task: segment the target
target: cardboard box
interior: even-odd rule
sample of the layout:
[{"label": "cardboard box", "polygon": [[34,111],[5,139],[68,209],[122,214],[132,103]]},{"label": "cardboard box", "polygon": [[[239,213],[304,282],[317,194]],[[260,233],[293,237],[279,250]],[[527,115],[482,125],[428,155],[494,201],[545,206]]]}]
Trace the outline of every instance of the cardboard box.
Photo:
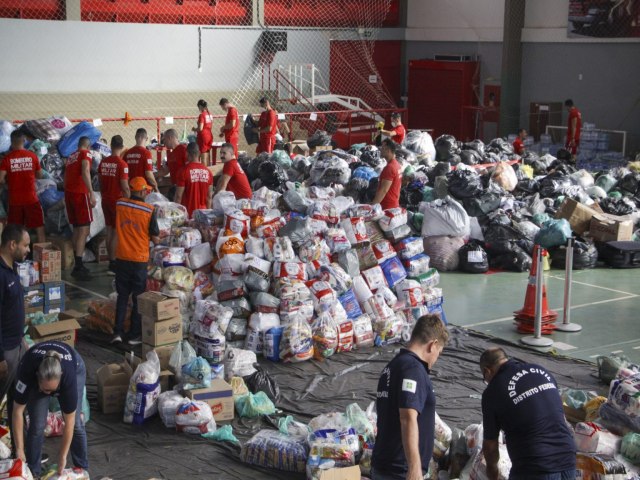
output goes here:
[{"label": "cardboard box", "polygon": [[598,214],[593,216],[590,223],[589,234],[594,240],[602,242],[617,241],[627,241],[632,240],[634,224],[632,220],[626,216],[616,216],[604,214]]},{"label": "cardboard box", "polygon": [[45,243],[38,243],[33,246],[34,256],[34,260],[40,263],[40,276],[42,282],[61,281],[61,252],[52,242],[47,242]]},{"label": "cardboard box", "polygon": [[138,312],[143,316],[149,317],[155,320],[164,320],[180,316],[180,304],[178,298],[172,298],[158,292],[146,292],[138,296]]},{"label": "cardboard box", "polygon": [[50,237],[49,239],[51,243],[57,247],[61,252],[61,270],[71,270],[75,265],[75,259],[73,247],[71,240],[65,237]]},{"label": "cardboard box", "polygon": [[125,401],[131,375],[131,369],[125,364],[108,364],[98,369],[97,375],[98,404],[103,414],[111,414],[115,413],[122,414],[124,410]]},{"label": "cardboard box", "polygon": [[158,321],[151,317],[142,316],[142,339],[143,343],[153,346],[174,344],[183,339],[182,317],[176,317],[166,320]]},{"label": "cardboard box", "polygon": [[65,298],[65,286],[64,282],[45,282],[44,285],[44,295],[46,303],[59,302],[64,302]]},{"label": "cardboard box", "polygon": [[175,343],[167,345],[159,346],[155,346],[144,343],[142,345],[142,358],[145,359],[148,352],[155,350],[159,358],[162,371],[163,370],[169,370],[169,364],[170,358],[176,344]]},{"label": "cardboard box", "polygon": [[322,471],[320,475],[319,480],[360,480],[361,476],[361,472],[360,467],[357,465],[355,466],[339,468],[333,468]]},{"label": "cardboard box", "polygon": [[94,254],[96,258],[96,262],[100,263],[104,263],[109,261],[107,246],[107,240],[106,236],[102,235],[101,236],[95,237],[89,242],[90,249]]},{"label": "cardboard box", "polygon": [[64,319],[64,315],[62,313],[63,319],[53,323],[40,325],[31,325],[29,328],[29,334],[36,344],[37,343],[54,340],[66,343],[72,347],[75,347],[76,334],[76,330],[80,329],[81,327],[75,318],[69,319]]},{"label": "cardboard box", "polygon": [[229,421],[234,419],[234,405],[232,388],[228,383],[221,379],[213,379],[209,388],[202,389],[186,390],[185,394],[188,398],[205,402],[211,407],[215,421]]},{"label": "cardboard box", "polygon": [[582,204],[570,198],[566,198],[555,215],[557,219],[563,218],[569,221],[570,224],[573,231],[580,235],[589,230],[592,217],[597,214],[602,213],[599,207],[595,203],[593,208]]}]

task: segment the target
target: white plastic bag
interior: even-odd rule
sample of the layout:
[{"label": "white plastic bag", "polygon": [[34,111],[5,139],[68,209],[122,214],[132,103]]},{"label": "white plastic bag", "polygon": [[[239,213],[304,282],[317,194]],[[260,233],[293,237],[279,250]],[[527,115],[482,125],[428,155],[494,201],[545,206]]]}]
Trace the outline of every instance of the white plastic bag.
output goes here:
[{"label": "white plastic bag", "polygon": [[177,431],[192,434],[200,435],[215,432],[216,428],[216,424],[210,407],[207,403],[195,400],[186,399],[178,406],[175,417]]},{"label": "white plastic bag", "polygon": [[215,195],[212,200],[212,209],[216,215],[220,216],[225,214],[226,210],[234,209],[236,204],[236,199],[234,193],[230,191],[222,191]]},{"label": "white plastic bag", "polygon": [[443,199],[439,199],[428,203],[424,202],[420,204],[420,212],[424,214],[422,233],[422,237],[439,236],[444,236],[467,237],[470,233],[470,223],[469,216],[460,203],[456,202],[452,197],[448,196]]},{"label": "white plastic bag", "polygon": [[385,210],[382,217],[379,219],[378,223],[381,229],[385,232],[389,232],[407,223],[407,211],[403,208],[397,207],[399,208],[394,208]]},{"label": "white plastic bag", "polygon": [[202,267],[209,264],[213,261],[213,256],[210,243],[205,242],[192,248],[188,255],[188,261],[190,268],[194,270]]},{"label": "white plastic bag", "polygon": [[172,390],[160,394],[158,400],[158,409],[159,415],[166,428],[176,428],[176,412],[179,405],[186,399],[177,392]]},{"label": "white plastic bag", "polygon": [[124,416],[124,422],[136,425],[140,425],[157,413],[157,400],[160,393],[159,377],[160,375],[160,362],[157,354],[154,349],[147,353],[146,360],[138,365],[130,380],[129,388],[126,396]]},{"label": "white plastic bag", "polygon": [[256,371],[254,366],[257,362],[256,354],[252,351],[234,348],[228,348],[225,354],[224,367],[225,377],[228,381],[233,377],[244,377],[250,375]]}]

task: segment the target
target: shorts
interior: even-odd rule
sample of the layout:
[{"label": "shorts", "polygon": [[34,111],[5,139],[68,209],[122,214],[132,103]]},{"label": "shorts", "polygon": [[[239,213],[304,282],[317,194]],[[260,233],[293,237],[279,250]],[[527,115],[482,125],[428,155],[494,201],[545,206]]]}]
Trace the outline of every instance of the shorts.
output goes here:
[{"label": "shorts", "polygon": [[116,224],[116,204],[117,200],[108,200],[103,198],[101,205],[105,220],[105,226],[115,228]]},{"label": "shorts", "polygon": [[261,137],[259,141],[258,145],[256,149],[256,153],[259,154],[263,152],[272,153],[275,145],[275,137],[271,136],[266,137]]},{"label": "shorts", "polygon": [[39,202],[29,205],[14,205],[16,206],[9,205],[8,218],[7,220],[8,224],[23,225],[28,229],[33,229],[45,226],[44,225],[44,217],[42,208]]},{"label": "shorts", "polygon": [[213,135],[209,132],[208,134],[203,132],[198,132],[197,139],[197,144],[200,150],[200,153],[205,153],[211,150],[213,142]]},{"label": "shorts", "polygon": [[89,199],[89,194],[69,192],[65,192],[65,201],[68,220],[72,226],[77,227],[90,225],[93,220],[92,210]]},{"label": "shorts", "polygon": [[238,145],[239,135],[236,133],[232,135],[225,135],[225,142],[228,143],[232,144],[234,148],[234,153],[237,160],[238,156]]}]

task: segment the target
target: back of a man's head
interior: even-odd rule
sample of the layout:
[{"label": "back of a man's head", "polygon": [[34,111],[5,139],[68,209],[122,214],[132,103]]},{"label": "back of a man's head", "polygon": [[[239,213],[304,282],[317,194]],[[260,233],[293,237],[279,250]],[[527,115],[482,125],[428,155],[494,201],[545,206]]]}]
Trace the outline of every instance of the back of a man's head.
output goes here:
[{"label": "back of a man's head", "polygon": [[566,99],[564,103],[565,106],[568,107],[573,107],[574,105],[574,103],[572,99]]},{"label": "back of a man's head", "polygon": [[12,224],[8,224],[2,231],[1,240],[1,247],[8,247],[11,241],[18,243],[22,240],[24,235],[27,231],[23,225]]},{"label": "back of a man's head", "polygon": [[489,368],[490,369],[498,365],[504,361],[508,360],[508,357],[505,351],[501,348],[497,347],[493,347],[488,349],[483,352],[480,358],[480,365],[481,369]]},{"label": "back of a man's head", "polygon": [[119,150],[123,149],[124,146],[124,142],[122,136],[118,135],[114,135],[111,139],[110,144],[112,150]]},{"label": "back of a man's head", "polygon": [[388,148],[391,153],[395,156],[397,152],[398,144],[397,144],[392,140],[388,138],[384,138],[386,139],[382,140],[381,146],[384,146]]},{"label": "back of a man's head", "polygon": [[20,147],[21,149],[24,145],[25,141],[25,136],[24,132],[19,129],[15,129],[17,130],[12,131],[10,135],[11,145],[15,148]]},{"label": "back of a man's head", "polygon": [[138,128],[135,134],[135,138],[136,142],[141,142],[146,140],[147,138],[147,133],[146,129],[142,128]]},{"label": "back of a man's head", "polygon": [[447,343],[449,339],[449,333],[444,323],[438,315],[433,314],[429,314],[421,317],[416,323],[411,334],[410,343],[424,345],[432,341],[437,340],[444,347]]},{"label": "back of a man's head", "polygon": [[86,136],[81,136],[78,142],[78,149],[88,149],[90,146],[90,138]]},{"label": "back of a man's head", "polygon": [[200,155],[200,150],[197,143],[193,142],[190,142],[187,146],[187,152],[188,160],[192,162],[198,160]]}]

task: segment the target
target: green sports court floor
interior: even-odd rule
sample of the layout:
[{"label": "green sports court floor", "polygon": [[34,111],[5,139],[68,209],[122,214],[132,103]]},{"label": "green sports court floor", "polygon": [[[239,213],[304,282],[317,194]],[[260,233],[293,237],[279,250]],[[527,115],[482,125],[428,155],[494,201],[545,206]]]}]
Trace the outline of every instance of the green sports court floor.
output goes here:
[{"label": "green sports court floor", "polygon": [[[571,321],[583,327],[582,331],[575,333],[555,332],[551,337],[555,343],[551,348],[561,355],[592,361],[599,355],[615,352],[625,354],[633,363],[640,363],[640,270],[626,270],[599,268],[591,270],[574,271],[573,277]],[[463,273],[442,272],[440,285],[445,295],[445,312],[449,323],[465,327],[518,344],[522,335],[516,332],[512,313],[523,306],[528,277],[528,273],[467,274]],[[113,276],[106,276],[106,265],[88,264],[95,276],[91,282],[76,282],[64,271],[63,278],[67,283],[68,308],[86,311],[87,304],[93,297],[105,298],[112,290]],[[545,278],[550,307],[559,313],[558,322],[562,322],[562,312],[564,292],[564,271],[553,269],[545,274]]]}]

